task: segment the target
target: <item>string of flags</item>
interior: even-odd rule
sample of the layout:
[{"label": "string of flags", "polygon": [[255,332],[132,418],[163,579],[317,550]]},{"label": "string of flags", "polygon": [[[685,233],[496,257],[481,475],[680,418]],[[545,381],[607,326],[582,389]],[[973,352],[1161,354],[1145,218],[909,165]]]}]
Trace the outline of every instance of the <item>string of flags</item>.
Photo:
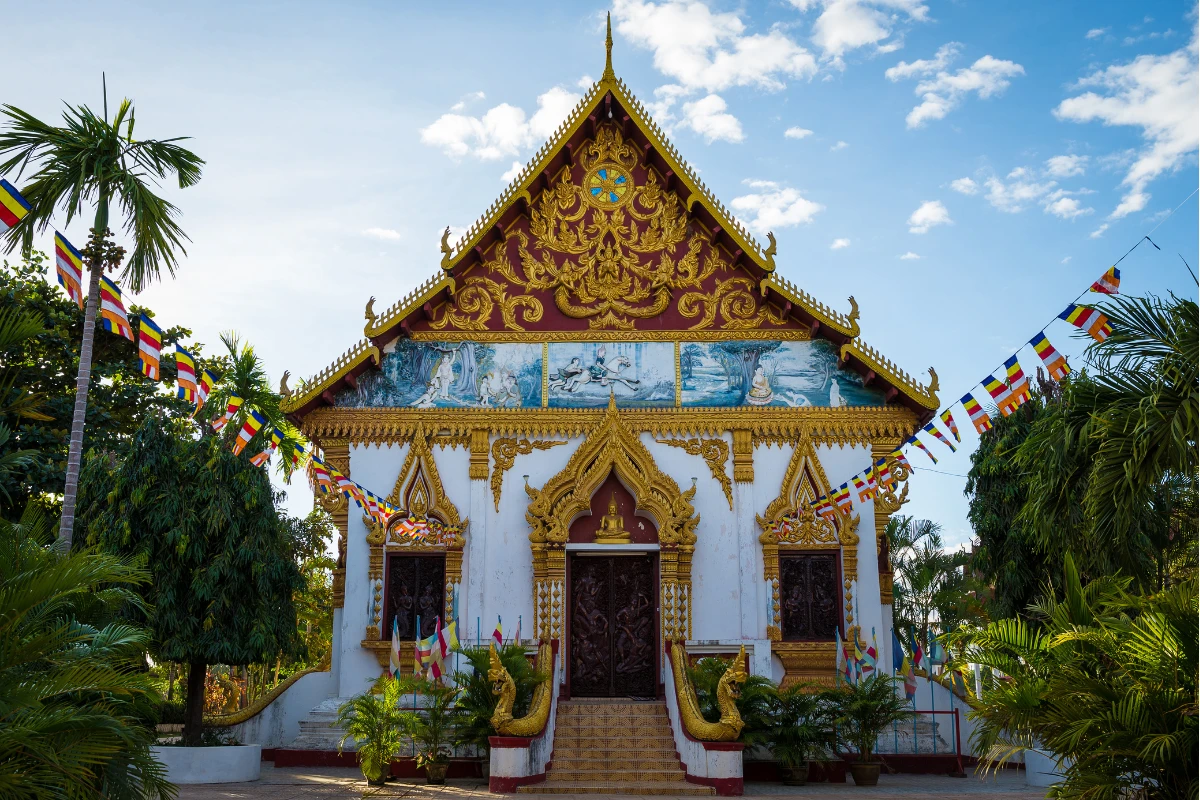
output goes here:
[{"label": "string of flags", "polygon": [[[815,513],[830,522],[835,521],[838,511],[845,515],[852,510],[851,487],[861,503],[871,499],[882,489],[891,489],[895,482],[887,463],[892,459],[911,472],[912,468],[902,449],[911,445],[923,451],[934,465],[939,460],[918,434],[926,433],[956,453],[956,443],[963,441],[953,415],[954,405],[960,405],[978,433],[983,434],[992,428],[991,417],[972,392],[968,392],[915,433],[885,458],[880,459],[836,488],[808,503]],[[1029,382],[1019,362],[1019,350],[1003,363],[1003,381],[988,373],[979,383],[1001,415],[1008,416],[1032,399]],[[1107,316],[1094,308],[1072,302],[1057,318],[1087,333],[1097,342],[1104,342],[1113,332]],[[1053,381],[1060,381],[1071,372],[1067,360],[1051,345],[1044,328],[1027,342]],[[1088,291],[1111,296],[1119,294],[1121,271],[1114,265],[1090,286]],[[784,518],[776,523],[776,527],[787,524]],[[940,422],[949,432],[949,437],[936,422]]]}]

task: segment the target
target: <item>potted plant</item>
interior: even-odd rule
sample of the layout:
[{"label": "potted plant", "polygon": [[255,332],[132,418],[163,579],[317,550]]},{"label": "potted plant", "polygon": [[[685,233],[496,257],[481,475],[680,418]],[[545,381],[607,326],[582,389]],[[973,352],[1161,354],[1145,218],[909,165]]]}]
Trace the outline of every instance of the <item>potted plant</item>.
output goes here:
[{"label": "potted plant", "polygon": [[849,765],[855,784],[866,786],[878,785],[881,763],[873,760],[874,747],[878,737],[894,723],[908,719],[913,713],[907,702],[897,694],[894,679],[888,675],[876,673],[839,693],[836,716],[839,738],[858,751],[858,759]]},{"label": "potted plant", "polygon": [[445,782],[456,724],[461,714],[455,703],[460,692],[457,688],[416,676],[412,676],[400,682],[404,693],[413,692],[423,696],[424,702],[419,709],[401,712],[401,724],[404,731],[417,746],[416,767],[426,770],[426,783],[440,785]]},{"label": "potted plant", "polygon": [[347,739],[353,738],[356,742],[360,768],[369,785],[382,786],[389,774],[392,757],[401,748],[405,712],[398,708],[399,699],[406,693],[404,683],[386,675],[379,678],[373,691],[357,696],[340,706],[337,724],[346,731],[338,745],[340,754]]},{"label": "potted plant", "polygon": [[779,762],[783,784],[788,785],[806,785],[810,760],[815,756],[827,756],[836,749],[837,735],[835,730],[836,708],[835,693],[820,690],[812,685],[794,684],[786,688],[774,691],[771,698],[770,726],[766,728],[763,738]]},{"label": "potted plant", "polygon": [[[455,730],[454,745],[473,748],[481,757],[481,772],[486,778],[489,764],[489,737],[496,734],[491,722],[499,697],[493,691],[493,684],[488,678],[490,663],[490,647],[466,647],[459,651],[469,664],[471,669],[457,672],[453,675],[454,682],[460,689],[457,701],[459,716]],[[516,696],[512,712],[515,718],[527,714],[535,686],[548,678],[547,674],[539,673],[529,661],[523,645],[511,643],[497,647],[499,658],[516,685]]]}]

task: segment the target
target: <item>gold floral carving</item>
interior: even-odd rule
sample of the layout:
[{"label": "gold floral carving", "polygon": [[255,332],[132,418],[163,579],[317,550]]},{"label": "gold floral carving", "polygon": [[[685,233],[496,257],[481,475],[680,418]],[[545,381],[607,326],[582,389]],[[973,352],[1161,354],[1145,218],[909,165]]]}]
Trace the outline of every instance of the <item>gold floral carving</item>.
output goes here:
[{"label": "gold floral carving", "polygon": [[[334,493],[313,492],[316,503],[331,516],[334,525],[338,532],[337,553],[332,578],[333,604],[335,608],[344,607],[346,556],[349,516],[348,501],[342,493]],[[323,453],[327,461],[349,476],[350,472],[349,442],[344,439],[326,439],[321,442]]]},{"label": "gold floral carving", "polygon": [[721,438],[709,439],[692,438],[688,439],[673,438],[675,439],[655,439],[659,443],[682,449],[690,455],[701,456],[705,461],[710,470],[712,477],[718,481],[722,487],[731,510],[733,506],[732,485],[725,466],[729,456],[729,445]]},{"label": "gold floral carving", "polygon": [[[604,330],[596,329],[540,331],[526,333],[499,331],[458,331],[448,329],[440,330],[415,330],[410,337],[415,341],[455,342],[466,340],[483,343],[518,342],[634,342],[659,341],[708,342],[729,340],[732,336],[729,329],[721,328],[706,330],[624,330]],[[760,340],[807,341],[812,338],[810,328],[749,329],[738,330],[735,337],[740,340]]]},{"label": "gold floral carving", "polygon": [[836,684],[836,642],[828,642],[772,641],[772,652],[779,657],[783,665],[785,673],[780,688],[787,688],[795,684],[814,684],[819,687],[834,688]]},{"label": "gold floral carving", "polygon": [[[732,453],[735,483],[753,479],[752,443],[756,442],[790,443],[807,436],[814,445],[870,445],[877,440],[907,438],[916,428],[916,415],[906,407],[896,405],[880,407],[742,408],[688,408],[622,409],[620,413],[625,425],[637,433],[648,432],[658,436],[713,436],[734,430]],[[351,408],[323,407],[305,416],[300,429],[311,439],[340,438],[355,444],[398,444],[407,441],[418,427],[425,426],[441,431],[441,435],[468,435],[472,429],[486,429],[493,435],[534,437],[583,435],[601,423],[606,412],[601,409],[551,409],[547,408],[473,409]]]},{"label": "gold floral carving", "polygon": [[561,638],[565,565],[565,547],[571,522],[590,511],[591,497],[613,471],[632,494],[636,502],[635,512],[650,515],[657,527],[659,542],[661,609],[664,638],[691,638],[691,563],[699,520],[691,503],[696,487],[681,492],[676,482],[657,467],[652,456],[618,411],[612,398],[598,423],[572,455],[565,467],[540,488],[525,486],[530,502],[525,516],[532,529],[529,537],[533,556],[535,633],[541,639]]},{"label": "gold floral carving", "polygon": [[[751,292],[756,288],[754,282],[747,278],[734,278],[716,284],[715,288],[710,293],[696,292],[685,293],[679,300],[678,309],[682,315],[689,318],[700,316],[700,320],[688,329],[693,330],[715,327],[718,316],[724,321],[719,327],[728,330],[741,330],[772,325],[780,326],[786,324],[786,316],[768,304],[762,304]],[[727,265],[720,261],[721,267],[728,269]]]},{"label": "gold floral carving", "polygon": [[494,464],[490,482],[496,510],[499,511],[499,507],[504,473],[513,466],[516,456],[530,454],[535,450],[544,451],[556,446],[567,444],[566,441],[531,440],[510,438],[505,437],[496,439],[492,444],[491,453]]},{"label": "gold floral carving", "polygon": [[[454,295],[453,304],[447,303],[442,306],[440,315],[435,313],[429,324],[432,329],[439,331],[449,328],[465,331],[483,331],[487,329],[495,309],[499,308],[504,329],[511,331],[525,331],[523,324],[536,323],[542,319],[544,309],[538,299],[526,293],[509,297],[506,285],[484,276],[473,276],[465,281],[463,287]],[[504,247],[496,248],[496,255],[492,260],[503,259],[507,264],[507,255]],[[494,268],[492,262],[484,262],[484,267],[490,270]]]}]

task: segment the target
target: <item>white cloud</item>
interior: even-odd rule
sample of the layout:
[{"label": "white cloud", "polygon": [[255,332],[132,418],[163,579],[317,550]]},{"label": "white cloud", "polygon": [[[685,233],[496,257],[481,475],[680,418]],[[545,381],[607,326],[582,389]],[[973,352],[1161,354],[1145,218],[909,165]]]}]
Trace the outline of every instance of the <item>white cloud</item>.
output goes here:
[{"label": "white cloud", "polygon": [[451,111],[461,111],[470,103],[480,100],[485,99],[486,95],[483,91],[476,91],[463,96],[462,98],[451,107]]},{"label": "white cloud", "polygon": [[584,74],[576,83],[577,88],[584,90],[590,89],[595,82],[595,80],[589,75]]},{"label": "white cloud", "polygon": [[1078,85],[1095,89],[1062,101],[1053,111],[1059,119],[1081,122],[1099,121],[1106,125],[1139,127],[1145,143],[1122,181],[1127,191],[1109,218],[1116,219],[1145,208],[1151,196],[1145,191],[1150,182],[1166,171],[1177,169],[1200,144],[1200,126],[1195,122],[1200,114],[1200,81],[1197,70],[1197,42],[1194,38],[1189,45],[1166,55],[1142,55],[1127,64],[1112,65],[1081,80]]},{"label": "white cloud", "polygon": [[439,148],[447,155],[456,159],[471,155],[482,160],[495,160],[516,155],[550,136],[579,100],[580,96],[560,87],[554,87],[537,98],[538,110],[527,121],[525,110],[503,102],[477,117],[454,113],[444,114],[428,126],[420,130],[421,140],[424,144]]},{"label": "white cloud", "polygon": [[1093,207],[1081,208],[1079,202],[1076,198],[1067,196],[1060,196],[1044,204],[1044,211],[1064,219],[1073,220],[1081,216],[1085,216],[1094,212]]},{"label": "white cloud", "polygon": [[362,230],[362,235],[371,237],[387,241],[394,241],[402,238],[401,233],[393,229],[389,229],[376,227],[373,227]]},{"label": "white cloud", "polygon": [[506,184],[514,180],[524,167],[521,161],[513,161],[511,167],[502,174],[500,180]]},{"label": "white cloud", "polygon": [[1006,182],[994,176],[988,178],[984,184],[988,191],[986,197],[992,206],[1006,213],[1018,213],[1026,209],[1029,204],[1041,200],[1057,186],[1056,182],[1050,181],[1039,183],[1034,180],[1025,180],[1029,172],[1021,167],[1010,172]]},{"label": "white cloud", "polygon": [[978,193],[978,185],[974,180],[969,177],[964,177],[951,181],[950,188],[955,191],[965,195],[974,195]]},{"label": "white cloud", "polygon": [[813,134],[812,130],[799,127],[789,127],[784,133],[785,138],[796,139],[803,139]]},{"label": "white cloud", "polygon": [[697,133],[703,136],[710,143],[719,140],[735,143],[743,141],[744,136],[740,122],[736,117],[726,112],[727,104],[719,95],[711,94],[696,101],[684,103],[681,108],[685,124]]},{"label": "white cloud", "polygon": [[924,77],[915,88],[915,92],[923,101],[911,110],[905,119],[909,129],[921,127],[928,121],[942,119],[972,93],[985,99],[1002,92],[1010,85],[1010,78],[1024,74],[1024,67],[1012,61],[997,59],[990,55],[982,56],[969,67],[950,73],[946,68],[958,55],[961,45],[952,41],[939,49],[933,59],[908,63],[903,61],[885,71],[885,77],[893,81],[912,78]]},{"label": "white cloud", "polygon": [[1108,28],[1094,28],[1087,31],[1085,35],[1085,39],[1094,39],[1103,36],[1108,30]]},{"label": "white cloud", "polygon": [[849,146],[847,142],[840,140],[830,147],[830,151],[833,152],[839,151],[848,147]]},{"label": "white cloud", "polygon": [[1060,155],[1052,157],[1045,162],[1047,174],[1059,178],[1065,178],[1084,174],[1088,157],[1079,155]]},{"label": "white cloud", "polygon": [[[920,0],[791,0],[792,4],[802,12],[819,6],[822,12],[814,22],[812,40],[822,50],[824,59],[841,68],[843,56],[848,52],[874,44],[877,53],[892,52],[903,45],[903,34],[897,30],[906,21],[925,21],[928,17],[928,7]],[[889,42],[884,41],[894,34],[896,38]]]},{"label": "white cloud", "polygon": [[916,234],[923,234],[929,231],[934,226],[953,223],[945,206],[939,201],[926,201],[909,217],[908,222],[910,232]]},{"label": "white cloud", "polygon": [[733,199],[731,205],[746,222],[749,227],[760,233],[809,223],[817,213],[823,210],[824,206],[803,197],[798,190],[771,181],[757,180],[746,180],[746,185],[757,191]]},{"label": "white cloud", "polygon": [[1090,233],[1089,237],[1094,239],[1101,238],[1106,230],[1110,227],[1108,223],[1102,223],[1098,228]]},{"label": "white cloud", "polygon": [[909,251],[899,256],[899,260],[917,260],[921,258],[919,255],[911,251]]},{"label": "white cloud", "polygon": [[848,238],[836,238],[831,244],[830,249],[833,250],[843,249],[849,247],[851,243]]},{"label": "white cloud", "polygon": [[811,77],[818,70],[815,57],[777,27],[764,34],[747,34],[745,24],[738,12],[714,12],[702,2],[679,0],[652,2],[645,0],[615,0],[612,13],[619,32],[635,45],[653,51],[654,67],[690,91],[716,92],[735,86],[753,86],[773,91],[784,89],[787,80]]},{"label": "white cloud", "polygon": [[1063,258],[1060,262],[1062,264],[1068,264],[1072,259],[1071,255]]}]

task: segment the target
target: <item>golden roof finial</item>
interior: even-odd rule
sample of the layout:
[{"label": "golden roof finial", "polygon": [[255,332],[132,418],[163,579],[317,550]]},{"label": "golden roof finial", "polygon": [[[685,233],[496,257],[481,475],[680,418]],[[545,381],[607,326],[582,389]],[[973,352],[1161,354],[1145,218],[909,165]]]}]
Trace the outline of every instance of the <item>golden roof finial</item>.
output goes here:
[{"label": "golden roof finial", "polygon": [[606,48],[606,64],[602,76],[602,80],[615,80],[615,75],[612,65],[612,52],[613,42],[611,28],[611,11],[607,16],[607,26],[605,46]]}]

